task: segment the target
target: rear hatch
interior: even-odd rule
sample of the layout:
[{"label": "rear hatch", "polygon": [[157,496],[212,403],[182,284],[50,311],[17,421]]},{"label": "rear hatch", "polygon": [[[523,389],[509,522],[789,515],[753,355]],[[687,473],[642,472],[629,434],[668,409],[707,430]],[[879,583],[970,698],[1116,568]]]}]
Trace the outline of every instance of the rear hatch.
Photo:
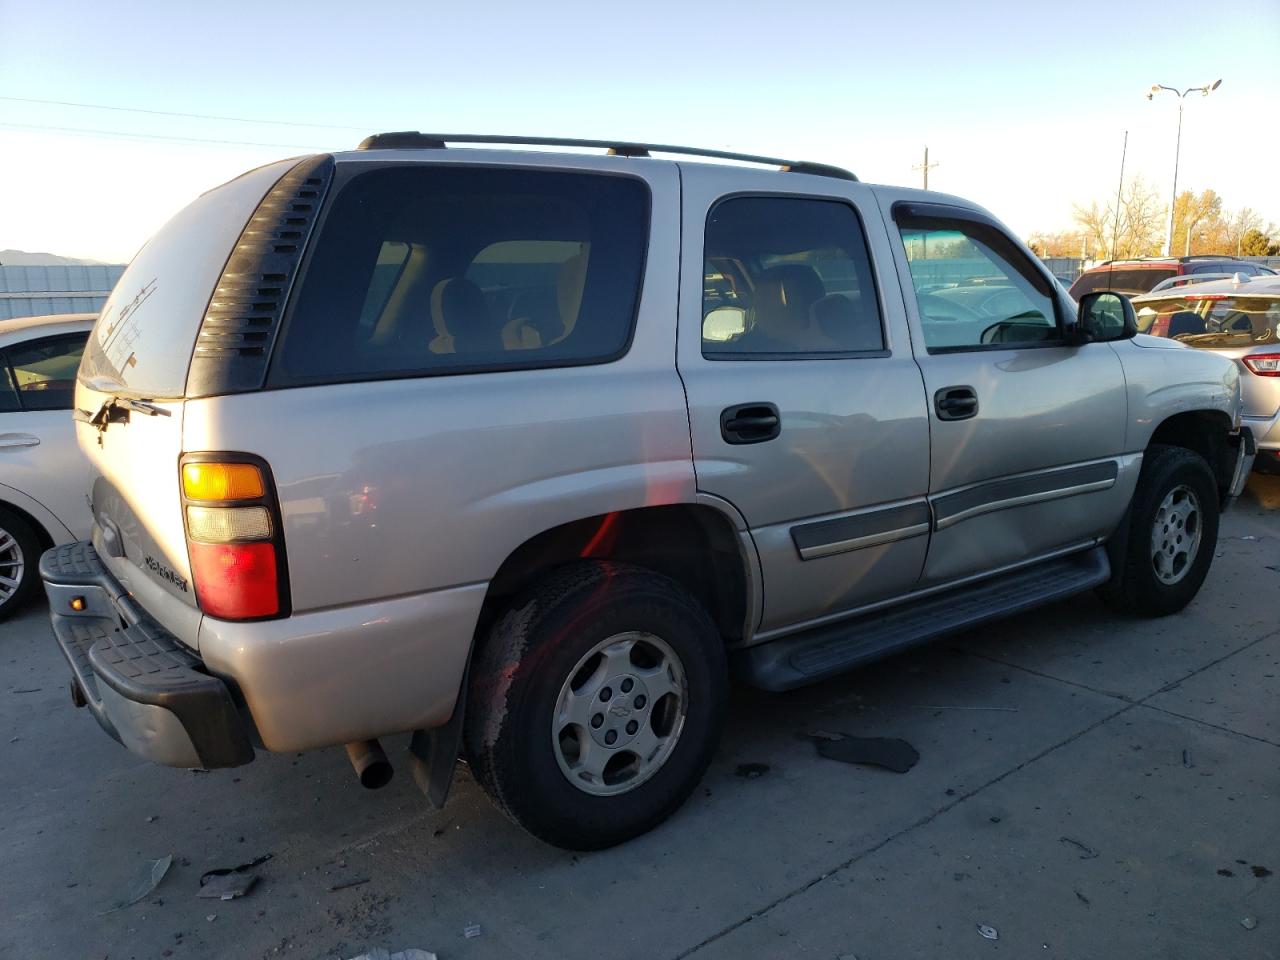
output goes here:
[{"label": "rear hatch", "polygon": [[1280,378],[1275,375],[1275,358],[1280,352],[1280,296],[1269,294],[1205,291],[1191,292],[1184,288],[1178,294],[1160,298],[1142,299],[1134,303],[1140,332],[1176,340],[1194,349],[1209,350],[1236,361],[1241,370],[1240,382],[1245,417],[1270,418],[1280,409]]},{"label": "rear hatch", "polygon": [[112,292],[89,339],[80,368],[75,400],[78,444],[90,462],[90,497],[94,518],[93,541],[109,570],[148,612],[188,645],[195,647],[200,615],[191,581],[179,485],[179,458],[183,451],[184,397],[198,335],[203,341],[219,299],[214,295],[252,216],[267,193],[298,161],[290,160],[262,167],[202,195],[165,225],[140,251]]}]

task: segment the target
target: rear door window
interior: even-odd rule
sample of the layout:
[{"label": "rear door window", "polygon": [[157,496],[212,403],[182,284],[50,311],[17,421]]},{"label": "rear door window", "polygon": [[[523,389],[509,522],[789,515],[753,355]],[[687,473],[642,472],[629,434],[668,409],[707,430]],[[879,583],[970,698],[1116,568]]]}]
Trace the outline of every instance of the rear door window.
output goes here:
[{"label": "rear door window", "polygon": [[1083,295],[1091,292],[1112,290],[1146,292],[1151,290],[1161,281],[1179,275],[1175,267],[1162,268],[1118,269],[1107,268],[1081,275],[1073,286],[1071,295],[1078,300]]},{"label": "rear door window", "polygon": [[885,349],[882,320],[863,229],[855,208],[842,201],[784,197],[735,197],[719,202],[708,217],[704,250],[702,352],[708,359],[794,359],[877,353]]},{"label": "rear door window", "polygon": [[649,192],[644,182],[634,177],[552,171],[414,165],[385,168],[355,175],[332,201],[273,358],[268,385],[279,386],[608,362],[623,355],[630,341],[639,298],[649,227]]}]

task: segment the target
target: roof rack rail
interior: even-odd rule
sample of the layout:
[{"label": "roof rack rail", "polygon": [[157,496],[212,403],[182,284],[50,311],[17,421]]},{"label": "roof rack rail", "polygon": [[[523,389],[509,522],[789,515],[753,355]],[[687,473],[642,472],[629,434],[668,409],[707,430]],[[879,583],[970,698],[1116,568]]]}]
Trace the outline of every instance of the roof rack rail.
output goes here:
[{"label": "roof rack rail", "polygon": [[605,149],[612,155],[631,157],[647,157],[654,153],[683,155],[775,166],[786,172],[803,173],[857,182],[857,177],[849,170],[826,164],[681,146],[618,141],[522,136],[421,133],[413,131],[374,134],[366,138],[358,146],[358,150],[395,149],[444,149],[450,143],[551,146]]}]

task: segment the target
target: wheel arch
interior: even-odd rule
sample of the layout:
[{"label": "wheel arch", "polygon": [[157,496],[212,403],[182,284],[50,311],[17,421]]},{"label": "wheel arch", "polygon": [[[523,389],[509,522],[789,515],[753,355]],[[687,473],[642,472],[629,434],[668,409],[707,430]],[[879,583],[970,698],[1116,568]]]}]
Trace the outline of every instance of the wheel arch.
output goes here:
[{"label": "wheel arch", "polygon": [[1221,496],[1225,496],[1231,484],[1235,463],[1235,450],[1230,441],[1233,430],[1232,418],[1222,410],[1203,409],[1182,412],[1168,416],[1158,424],[1150,436],[1148,446],[1159,444],[1185,448],[1201,456],[1208,464],[1213,473]]},{"label": "wheel arch", "polygon": [[510,602],[549,571],[580,559],[599,559],[631,563],[664,574],[682,585],[701,602],[727,644],[736,644],[748,638],[756,620],[759,594],[757,559],[740,517],[728,503],[705,497],[698,502],[635,508],[577,519],[554,526],[527,539],[508,554],[490,582],[477,625],[476,647]]}]

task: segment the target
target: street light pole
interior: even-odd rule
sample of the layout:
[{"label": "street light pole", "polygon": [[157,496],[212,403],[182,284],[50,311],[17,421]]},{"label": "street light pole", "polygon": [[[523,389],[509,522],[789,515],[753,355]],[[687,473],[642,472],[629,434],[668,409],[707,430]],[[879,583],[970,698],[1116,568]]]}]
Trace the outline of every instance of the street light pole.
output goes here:
[{"label": "street light pole", "polygon": [[1175,216],[1177,193],[1177,183],[1180,153],[1181,131],[1185,98],[1187,94],[1198,91],[1204,96],[1217,89],[1223,81],[1219,79],[1210,85],[1192,87],[1179,91],[1175,88],[1159,84],[1153,85],[1147,94],[1147,99],[1151,100],[1159,91],[1167,91],[1175,94],[1179,98],[1178,119],[1172,192],[1164,253],[1165,256],[1171,256],[1175,223]]}]

